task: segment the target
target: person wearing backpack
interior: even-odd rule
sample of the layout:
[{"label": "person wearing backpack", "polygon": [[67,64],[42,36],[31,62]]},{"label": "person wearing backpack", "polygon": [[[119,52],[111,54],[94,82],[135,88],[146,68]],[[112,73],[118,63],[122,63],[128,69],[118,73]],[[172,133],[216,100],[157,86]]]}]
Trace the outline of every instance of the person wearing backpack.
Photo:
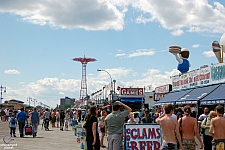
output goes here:
[{"label": "person wearing backpack", "polygon": [[16,137],[16,132],[15,134],[17,123],[17,119],[16,119],[14,114],[13,113],[9,120],[8,123],[9,121],[10,134],[12,138],[12,136]]}]

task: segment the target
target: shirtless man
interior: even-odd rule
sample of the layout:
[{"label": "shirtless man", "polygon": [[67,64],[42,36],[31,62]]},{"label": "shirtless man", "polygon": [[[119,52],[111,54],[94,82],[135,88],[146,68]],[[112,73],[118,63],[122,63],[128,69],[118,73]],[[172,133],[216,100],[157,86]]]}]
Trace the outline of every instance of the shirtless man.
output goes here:
[{"label": "shirtless man", "polygon": [[177,142],[176,137],[177,137],[180,147],[181,150],[184,150],[182,146],[181,139],[179,131],[178,123],[177,120],[176,120],[171,117],[174,112],[174,109],[172,105],[170,104],[168,104],[164,106],[165,111],[161,116],[156,119],[156,122],[160,124],[162,129],[163,135],[163,142],[161,150],[177,150]]},{"label": "shirtless man", "polygon": [[211,121],[211,123],[209,133],[213,135],[212,146],[212,150],[216,150],[216,145],[222,142],[225,143],[225,118],[223,117],[224,111],[224,107],[220,105],[219,104],[216,108],[216,111],[217,117],[213,118]]},{"label": "shirtless man", "polygon": [[182,135],[182,144],[184,149],[187,150],[195,150],[196,148],[195,136],[196,136],[200,143],[200,149],[203,149],[203,144],[202,140],[198,131],[197,121],[196,119],[191,117],[190,114],[191,114],[191,110],[190,106],[185,106],[184,109],[184,114],[186,115],[178,120],[178,124],[181,125]]},{"label": "shirtless man", "polygon": [[57,128],[59,128],[59,124],[60,114],[58,109],[56,112],[56,122]]}]

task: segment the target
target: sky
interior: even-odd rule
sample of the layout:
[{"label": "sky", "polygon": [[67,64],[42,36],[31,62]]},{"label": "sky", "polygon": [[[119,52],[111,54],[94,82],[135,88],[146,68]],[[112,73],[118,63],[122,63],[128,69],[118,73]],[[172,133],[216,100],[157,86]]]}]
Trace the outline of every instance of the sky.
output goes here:
[{"label": "sky", "polygon": [[73,58],[85,57],[90,58],[94,58],[98,61],[87,63],[87,78],[88,95],[97,91],[110,83],[110,76],[105,72],[98,72],[97,69],[106,70],[116,82],[116,86],[125,87],[152,87],[147,90],[153,90],[157,87],[171,83],[171,76],[178,74],[180,72],[176,69],[178,63],[173,54],[169,53],[169,46],[174,45],[178,45],[189,50],[190,54],[189,61],[191,65],[190,70],[194,70],[199,68],[204,65],[209,65],[218,63],[210,44],[215,40],[220,41],[221,36],[225,33],[225,0],[194,0],[190,1],[184,0],[94,0],[50,0],[46,1],[42,0],[0,0],[0,84],[7,89],[5,94],[3,91],[3,101],[12,99],[21,100],[28,104],[28,97],[37,100],[36,104],[41,102],[54,108],[59,102],[60,98],[69,97],[78,100],[80,96],[80,90],[82,74],[82,67],[80,62],[73,61]]}]

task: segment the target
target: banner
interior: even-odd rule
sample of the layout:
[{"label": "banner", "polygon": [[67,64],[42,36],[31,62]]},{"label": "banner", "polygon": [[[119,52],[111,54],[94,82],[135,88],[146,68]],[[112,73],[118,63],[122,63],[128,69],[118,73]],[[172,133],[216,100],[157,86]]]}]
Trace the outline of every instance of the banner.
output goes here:
[{"label": "banner", "polygon": [[190,88],[195,88],[193,87],[208,85],[216,83],[224,82],[225,80],[225,64],[216,64],[218,65],[208,66],[202,67],[202,68],[190,71],[184,74],[177,75],[172,77],[172,90],[178,90]]},{"label": "banner", "polygon": [[124,149],[129,150],[160,150],[161,142],[162,144],[162,137],[161,128],[159,124],[125,124],[124,127]]},{"label": "banner", "polygon": [[213,65],[211,68],[211,82],[213,83],[224,82],[225,80],[225,63],[221,64]]}]

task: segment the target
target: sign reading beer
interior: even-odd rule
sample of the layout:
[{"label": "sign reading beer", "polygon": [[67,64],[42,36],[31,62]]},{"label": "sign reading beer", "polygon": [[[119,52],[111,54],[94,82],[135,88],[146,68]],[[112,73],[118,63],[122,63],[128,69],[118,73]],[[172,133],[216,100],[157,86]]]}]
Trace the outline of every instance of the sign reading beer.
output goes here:
[{"label": "sign reading beer", "polygon": [[160,150],[160,146],[162,141],[161,137],[162,137],[160,125],[158,124],[125,124],[124,127],[124,146],[126,150]]},{"label": "sign reading beer", "polygon": [[144,96],[144,89],[142,88],[120,88],[120,98],[122,96],[129,97],[140,96],[138,97],[143,96]]}]

